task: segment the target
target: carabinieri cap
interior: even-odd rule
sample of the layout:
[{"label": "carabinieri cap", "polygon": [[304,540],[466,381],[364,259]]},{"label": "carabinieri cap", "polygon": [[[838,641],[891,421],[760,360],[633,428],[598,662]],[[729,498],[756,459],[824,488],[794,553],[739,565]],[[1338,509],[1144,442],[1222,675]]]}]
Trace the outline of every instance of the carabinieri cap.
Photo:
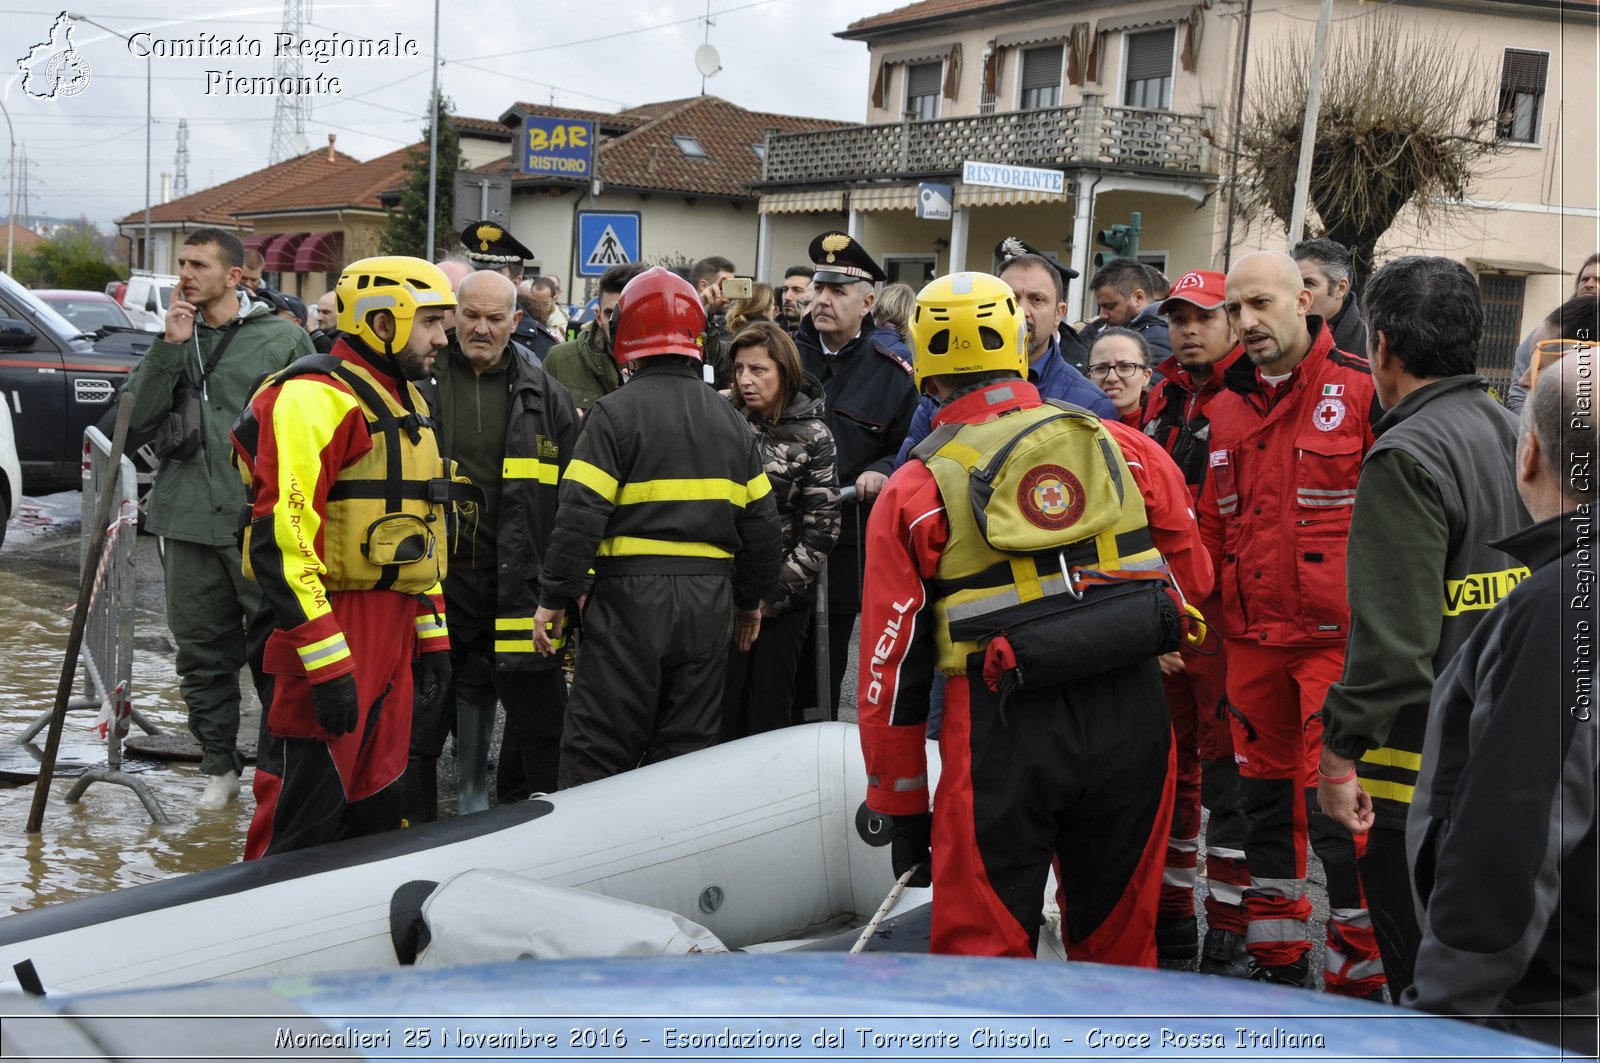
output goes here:
[{"label": "carabinieri cap", "polygon": [[815,268],[812,280],[817,284],[862,282],[869,283],[886,281],[887,274],[859,243],[846,232],[830,231],[819,235],[810,243],[809,254]]},{"label": "carabinieri cap", "polygon": [[999,263],[999,269],[1003,270],[1010,260],[1025,255],[1034,255],[1045,259],[1061,276],[1063,280],[1070,280],[1079,277],[1078,270],[1045,255],[1035,247],[1015,236],[1007,236],[996,244],[994,254]]},{"label": "carabinieri cap", "polygon": [[514,266],[521,267],[523,262],[534,258],[533,253],[496,223],[489,221],[479,221],[468,225],[461,234],[461,241],[465,248],[466,257],[479,269],[496,269]]}]

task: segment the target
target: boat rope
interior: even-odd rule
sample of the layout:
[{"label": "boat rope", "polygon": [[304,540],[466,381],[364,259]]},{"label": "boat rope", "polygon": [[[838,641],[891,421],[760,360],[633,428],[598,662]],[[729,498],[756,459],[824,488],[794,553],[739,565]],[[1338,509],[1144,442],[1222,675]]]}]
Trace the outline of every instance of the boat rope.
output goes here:
[{"label": "boat rope", "polygon": [[865,926],[848,953],[852,955],[862,952],[882,921],[899,900],[913,876],[921,870],[923,865],[919,863],[904,873],[893,886],[873,916]]}]

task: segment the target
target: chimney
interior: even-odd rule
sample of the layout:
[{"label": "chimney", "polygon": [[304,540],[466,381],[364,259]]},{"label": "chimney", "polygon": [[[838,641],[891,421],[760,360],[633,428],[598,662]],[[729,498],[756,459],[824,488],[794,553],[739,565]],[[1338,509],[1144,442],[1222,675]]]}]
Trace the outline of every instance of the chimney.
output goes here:
[{"label": "chimney", "polygon": [[331,162],[335,161],[335,148],[336,134],[328,133],[327,157],[327,161]]},{"label": "chimney", "polygon": [[161,195],[160,202],[164,204],[171,201],[171,185],[172,175],[167,172],[160,173],[161,181]]}]

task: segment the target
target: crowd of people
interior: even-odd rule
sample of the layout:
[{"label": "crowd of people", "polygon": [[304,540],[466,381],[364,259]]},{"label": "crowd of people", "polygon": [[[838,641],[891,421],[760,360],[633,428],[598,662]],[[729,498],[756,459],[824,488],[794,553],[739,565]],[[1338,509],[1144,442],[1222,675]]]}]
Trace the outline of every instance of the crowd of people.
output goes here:
[{"label": "crowd of people", "polygon": [[[316,315],[252,284],[238,239],[211,228],[189,236],[165,330],[130,379],[136,430],[169,419],[177,387],[204,392],[199,450],[165,459],[152,496],[183,692],[208,778],[202,808],[222,809],[239,791],[238,670],[248,662],[264,707],[246,859],[436,818],[438,756],[454,732],[462,814],[487,808],[492,722],[505,710],[495,797],[510,802],[833,712],[858,638],[856,702],[872,811],[887,821],[895,874],[933,887],[933,949],[958,954],[1032,956],[1052,866],[1071,958],[1174,967],[1478,1017],[1580,1051],[1595,1052],[1596,789],[1593,656],[1594,386],[1600,255],[1581,265],[1573,296],[1529,335],[1505,406],[1478,373],[1485,313],[1473,274],[1448,258],[1400,257],[1381,266],[1357,293],[1348,250],[1324,238],[1168,278],[1131,258],[1105,264],[1088,282],[1097,318],[1069,324],[1064,285],[1077,273],[1014,236],[995,246],[996,270],[895,285],[856,236],[829,230],[769,285],[715,256],[678,271],[631,262],[605,272],[592,308],[563,308],[558,278],[521,275],[529,250],[498,226],[477,222],[447,260],[378,257],[350,264]],[[1326,869],[1328,914],[1316,929],[1306,879],[1311,849]],[[939,741],[940,777],[930,794],[928,740]],[[1313,931],[1323,937],[1323,970],[1310,970]],[[1205,935],[1195,907],[1203,866]]]}]

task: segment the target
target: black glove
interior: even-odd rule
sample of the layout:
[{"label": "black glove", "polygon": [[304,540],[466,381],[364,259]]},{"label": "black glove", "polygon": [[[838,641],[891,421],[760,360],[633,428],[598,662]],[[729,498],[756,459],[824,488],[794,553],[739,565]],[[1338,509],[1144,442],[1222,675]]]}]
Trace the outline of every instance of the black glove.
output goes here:
[{"label": "black glove", "polygon": [[449,686],[452,676],[452,670],[449,653],[445,651],[436,651],[420,654],[419,669],[422,680],[422,689],[415,699],[420,705],[429,706],[443,697]]},{"label": "black glove", "polygon": [[335,737],[344,735],[355,729],[360,715],[356,682],[352,674],[347,674],[323,683],[313,685],[312,690],[317,720],[321,727]]},{"label": "black glove", "polygon": [[910,869],[920,864],[920,868],[907,884],[911,887],[926,887],[931,885],[931,812],[926,812],[915,815],[892,817],[893,829],[891,844],[891,856],[893,871],[897,879],[904,875]]}]

